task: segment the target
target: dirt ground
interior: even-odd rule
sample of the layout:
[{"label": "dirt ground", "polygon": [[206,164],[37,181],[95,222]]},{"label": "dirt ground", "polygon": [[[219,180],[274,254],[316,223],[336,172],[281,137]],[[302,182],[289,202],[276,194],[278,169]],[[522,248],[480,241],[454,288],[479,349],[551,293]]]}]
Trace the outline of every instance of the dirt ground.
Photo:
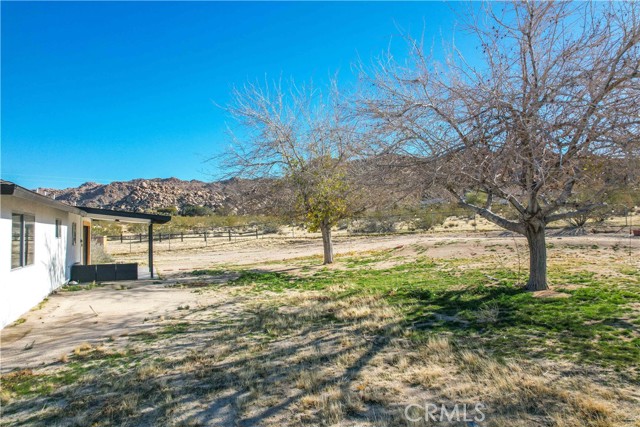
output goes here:
[{"label": "dirt ground", "polygon": [[[69,353],[80,344],[100,342],[127,335],[131,331],[143,331],[154,326],[154,321],[161,319],[169,320],[179,318],[178,307],[197,307],[217,300],[214,294],[198,296],[188,290],[169,287],[175,281],[169,280],[161,282],[149,280],[131,282],[123,281],[84,291],[62,291],[50,296],[41,308],[32,310],[22,317],[23,323],[7,327],[2,330],[1,371],[5,372],[17,368],[32,367],[56,361],[62,356]],[[190,279],[180,279],[184,282]]]},{"label": "dirt ground", "polygon": [[[238,276],[233,272],[200,277],[188,274],[197,269],[225,270],[234,268],[284,272],[302,277],[322,270],[319,239],[247,239],[203,248],[158,248],[154,258],[158,279],[104,284],[88,289],[59,291],[17,323],[4,329],[1,335],[1,370],[15,391],[1,396],[9,415],[0,419],[0,425],[258,426],[364,426],[375,427],[432,425],[407,421],[406,402],[486,402],[491,409],[491,422],[466,425],[509,426],[640,426],[638,389],[615,374],[592,366],[554,360],[496,360],[483,351],[460,349],[449,337],[438,336],[418,344],[408,341],[400,327],[402,315],[379,296],[362,294],[340,300],[328,296],[340,289],[274,292],[255,290],[251,284],[228,286],[228,280]],[[349,257],[388,250],[391,255],[372,265],[359,265],[357,269],[378,269],[411,264],[421,258],[460,260],[456,268],[502,267],[527,272],[525,240],[496,232],[354,237],[337,237],[335,244],[338,262],[332,269],[350,269]],[[622,268],[640,269],[640,239],[617,234],[618,235],[548,236],[550,266],[615,276]],[[111,245],[116,261],[146,261],[146,252],[123,253],[117,245]]]},{"label": "dirt ground", "polygon": [[[153,319],[175,317],[178,307],[216,304],[216,294],[211,293],[196,295],[188,289],[169,287],[177,282],[184,283],[198,278],[185,278],[185,273],[198,269],[219,268],[231,265],[254,266],[275,271],[294,271],[298,268],[291,262],[298,258],[321,255],[321,242],[315,239],[248,239],[206,248],[179,250],[158,250],[155,255],[155,267],[162,280],[146,280],[134,282],[119,282],[87,291],[61,292],[51,295],[46,303],[23,316],[24,322],[3,329],[1,333],[1,370],[5,372],[19,367],[23,368],[53,361],[85,342],[95,342],[151,327]],[[414,257],[417,253],[433,258],[461,258],[488,257],[495,263],[511,267],[519,261],[515,253],[521,252],[521,263],[526,264],[526,242],[520,237],[505,237],[496,232],[483,234],[401,235],[358,237],[340,237],[335,240],[336,256],[341,256],[396,248],[396,257]],[[581,259],[580,268],[601,271],[607,261],[628,262],[631,267],[640,268],[640,238],[629,238],[623,235],[590,235],[581,236],[548,236],[550,257],[555,257],[557,263],[572,264],[572,251],[580,251]],[[144,264],[146,253],[115,255],[118,261],[136,261]],[[603,250],[612,247],[620,247],[617,252]]]},{"label": "dirt ground", "polygon": [[[169,276],[185,271],[204,268],[214,268],[226,265],[251,265],[263,263],[281,263],[285,265],[291,259],[313,256],[321,257],[322,251],[321,240],[317,238],[266,238],[257,239],[251,238],[239,239],[231,242],[223,241],[211,242],[208,247],[190,247],[182,248],[175,241],[170,249],[167,242],[155,243],[154,258],[154,265],[159,274]],[[334,243],[334,249],[336,256],[402,247],[411,255],[412,249],[419,247],[423,255],[434,258],[470,258],[487,255],[504,258],[504,254],[517,254],[503,262],[517,262],[519,253],[521,262],[527,255],[526,239],[497,231],[477,233],[444,233],[365,236],[336,236]],[[561,252],[563,248],[580,249],[582,257],[589,261],[598,262],[602,260],[602,253],[597,249],[616,247],[620,258],[628,257],[630,264],[640,265],[640,238],[630,238],[623,233],[617,234],[589,234],[578,236],[551,235],[546,238],[550,253]],[[146,243],[129,254],[127,243],[109,242],[107,250],[119,261],[137,262],[141,265],[147,265]]]}]

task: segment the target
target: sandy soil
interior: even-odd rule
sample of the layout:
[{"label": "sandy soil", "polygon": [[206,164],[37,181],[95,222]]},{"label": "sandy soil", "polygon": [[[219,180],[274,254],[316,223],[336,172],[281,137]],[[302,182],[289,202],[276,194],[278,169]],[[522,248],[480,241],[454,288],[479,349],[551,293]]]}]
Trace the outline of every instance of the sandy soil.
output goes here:
[{"label": "sandy soil", "polygon": [[[170,250],[166,242],[155,246],[154,266],[161,275],[170,276],[181,272],[204,268],[213,268],[229,265],[251,265],[261,263],[271,263],[284,262],[297,258],[315,256],[320,257],[322,253],[321,239],[248,238],[231,242],[210,243],[208,247],[192,248],[180,248],[175,242]],[[516,262],[518,253],[523,258],[527,257],[526,241],[523,237],[513,236],[499,232],[488,232],[484,233],[447,233],[339,237],[335,238],[334,249],[337,256],[363,252],[399,248],[403,248],[410,256],[416,253],[433,258],[460,258],[471,259],[475,257],[490,255],[500,259],[506,254],[517,256],[503,261]],[[631,258],[631,263],[640,266],[640,238],[631,238],[621,234],[589,234],[582,236],[547,236],[547,243],[551,246],[550,253],[564,251],[564,249],[579,250],[581,257],[595,261],[602,261],[602,249],[614,247],[618,249],[614,255],[620,258]],[[142,266],[147,264],[147,249],[132,253],[121,250],[129,245],[110,242],[108,249],[118,261],[139,262]]]},{"label": "sandy soil", "polygon": [[[403,316],[381,297],[359,295],[345,299],[332,299],[323,291],[252,292],[251,286],[224,286],[232,274],[204,278],[188,275],[192,269],[237,266],[306,274],[321,267],[321,241],[310,239],[250,239],[206,248],[158,249],[155,260],[162,279],[112,283],[86,290],[57,292],[42,305],[23,316],[24,322],[3,329],[1,336],[1,372],[13,381],[24,376],[24,385],[44,383],[60,373],[89,368],[79,379],[60,388],[56,385],[42,396],[0,395],[6,411],[0,425],[64,425],[271,426],[327,425],[383,427],[408,425],[403,409],[410,402],[485,401],[494,426],[527,427],[534,425],[588,425],[596,418],[602,426],[637,425],[637,388],[607,371],[562,361],[532,360],[497,361],[483,351],[458,350],[454,341],[442,335],[417,345],[409,344],[400,325]],[[447,258],[459,268],[520,266],[526,271],[527,257],[524,239],[496,233],[462,233],[336,238],[337,255],[390,250],[379,257],[381,261],[360,268],[380,268],[422,257]],[[585,269],[609,276],[619,274],[621,268],[640,268],[640,240],[618,235],[548,236],[550,267]],[[118,261],[146,260],[145,252],[115,256]],[[552,289],[538,297],[562,297]],[[221,286],[201,290],[202,285],[217,281]],[[339,262],[331,268],[348,268],[349,262]]]},{"label": "sandy soil", "polygon": [[[216,303],[215,293],[196,296],[191,290],[166,286],[178,281],[193,280],[184,277],[186,272],[202,268],[214,268],[229,265],[257,266],[274,270],[292,269],[291,261],[301,257],[320,256],[322,243],[313,239],[251,239],[199,249],[167,250],[160,248],[155,257],[156,270],[164,277],[162,281],[121,282],[88,291],[62,292],[52,295],[42,308],[35,309],[23,316],[24,323],[7,327],[1,332],[1,371],[51,362],[84,342],[95,343],[151,327],[155,318],[177,316],[179,307],[188,305],[192,307]],[[393,249],[395,258],[414,257],[418,255],[439,258],[469,259],[472,267],[474,258],[482,258],[481,263],[513,265],[518,261],[526,266],[526,247],[523,238],[505,237],[497,233],[482,234],[406,235],[367,237],[338,237],[335,246],[337,256],[360,252]],[[620,235],[588,235],[567,237],[547,237],[553,262],[571,265],[574,252],[580,252],[580,268],[601,272],[607,266],[607,260],[628,263],[631,267],[640,268],[640,239],[633,239]],[[117,255],[118,261],[137,261],[143,263],[147,253]]]},{"label": "sandy soil", "polygon": [[[154,327],[156,322],[178,318],[182,314],[177,308],[188,306],[192,308],[207,304],[216,299],[215,294],[195,295],[191,290],[172,287],[174,280],[159,282],[147,280],[132,282],[125,281],[88,290],[74,291],[61,291],[51,295],[42,308],[33,310],[22,317],[26,322],[3,328],[1,335],[1,371],[5,372],[17,368],[31,367],[56,361],[63,355],[70,353],[74,348],[84,343],[95,344],[116,339],[133,331],[139,332]],[[190,279],[180,279],[184,282]]]}]

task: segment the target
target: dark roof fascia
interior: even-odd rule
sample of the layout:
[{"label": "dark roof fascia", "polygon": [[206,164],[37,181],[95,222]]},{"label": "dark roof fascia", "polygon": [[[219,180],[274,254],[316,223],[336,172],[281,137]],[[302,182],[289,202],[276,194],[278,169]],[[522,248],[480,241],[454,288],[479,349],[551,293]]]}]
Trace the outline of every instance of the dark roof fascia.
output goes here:
[{"label": "dark roof fascia", "polygon": [[171,220],[171,216],[130,212],[106,209],[86,207],[77,206],[77,208],[85,212],[90,215],[92,214],[126,218],[131,218],[148,220],[154,224],[165,224]]},{"label": "dark roof fascia", "polygon": [[18,185],[4,180],[0,185],[0,195],[9,195],[49,206],[56,209],[65,211],[79,215],[86,216],[84,212],[76,207],[69,205],[27,189]]},{"label": "dark roof fascia", "polygon": [[3,195],[13,195],[15,190],[16,185],[15,184],[4,181],[0,183],[0,194]]}]

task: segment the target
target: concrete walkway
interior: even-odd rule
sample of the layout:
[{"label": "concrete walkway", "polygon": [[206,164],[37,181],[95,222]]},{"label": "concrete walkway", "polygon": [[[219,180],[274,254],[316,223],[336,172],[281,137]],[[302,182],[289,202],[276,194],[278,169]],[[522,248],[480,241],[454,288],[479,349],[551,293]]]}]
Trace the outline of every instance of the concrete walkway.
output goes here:
[{"label": "concrete walkway", "polygon": [[166,319],[178,318],[186,312],[177,308],[188,305],[192,308],[212,302],[215,298],[215,293],[211,292],[196,294],[193,289],[168,287],[172,283],[198,279],[196,278],[180,278],[162,282],[146,280],[116,282],[112,284],[87,290],[73,291],[62,291],[50,296],[41,308],[36,308],[22,316],[23,323],[7,326],[0,332],[0,371],[4,372],[55,362],[81,344],[87,342],[95,345],[108,340],[115,339],[132,332],[138,332],[155,326]]}]

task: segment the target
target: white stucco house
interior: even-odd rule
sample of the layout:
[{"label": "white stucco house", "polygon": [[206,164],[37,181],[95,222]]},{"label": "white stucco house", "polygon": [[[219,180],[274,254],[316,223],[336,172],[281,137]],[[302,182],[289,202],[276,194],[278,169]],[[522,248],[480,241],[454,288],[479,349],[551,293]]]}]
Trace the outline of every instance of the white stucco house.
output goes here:
[{"label": "white stucco house", "polygon": [[153,277],[153,224],[164,223],[170,220],[169,216],[136,213],[70,206],[7,181],[0,181],[0,329],[16,320],[23,314],[39,303],[52,292],[70,280],[73,265],[91,265],[91,220],[96,219],[149,224],[149,266],[151,277]]}]

